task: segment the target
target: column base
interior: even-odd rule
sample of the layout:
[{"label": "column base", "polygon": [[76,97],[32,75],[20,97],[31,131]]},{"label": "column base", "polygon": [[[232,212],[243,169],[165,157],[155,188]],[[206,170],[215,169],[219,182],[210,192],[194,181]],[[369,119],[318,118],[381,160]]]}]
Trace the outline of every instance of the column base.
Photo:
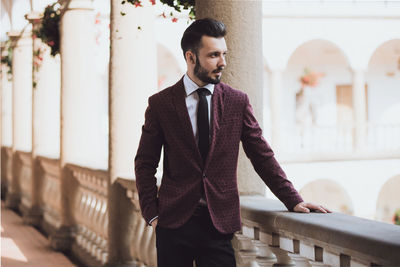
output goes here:
[{"label": "column base", "polygon": [[19,207],[22,212],[22,218],[24,223],[27,224],[37,227],[40,227],[43,216],[43,212],[41,208],[37,206],[34,206],[29,208],[25,207],[20,204]]},{"label": "column base", "polygon": [[15,193],[7,192],[6,197],[5,204],[6,208],[12,209],[13,210],[18,211],[19,206],[21,199],[19,194]]},{"label": "column base", "polygon": [[53,249],[57,251],[66,252],[70,251],[72,247],[72,245],[75,239],[75,235],[76,229],[72,227],[63,226],[58,229],[52,234],[51,234],[49,238],[50,240],[50,244]]},{"label": "column base", "polygon": [[2,177],[1,186],[1,199],[4,200],[6,199],[7,191],[7,186],[5,180],[4,181]]},{"label": "column base", "polygon": [[110,262],[105,264],[104,267],[135,267],[142,266],[140,265],[133,261],[133,262],[117,263],[112,263]]},{"label": "column base", "polygon": [[[80,263],[84,266],[90,267],[94,267],[105,266],[104,261],[105,263],[105,259],[103,262],[99,260],[90,254],[84,249],[75,242],[72,245],[72,256],[76,261]],[[119,266],[116,264],[114,265],[110,265],[113,266]]]}]

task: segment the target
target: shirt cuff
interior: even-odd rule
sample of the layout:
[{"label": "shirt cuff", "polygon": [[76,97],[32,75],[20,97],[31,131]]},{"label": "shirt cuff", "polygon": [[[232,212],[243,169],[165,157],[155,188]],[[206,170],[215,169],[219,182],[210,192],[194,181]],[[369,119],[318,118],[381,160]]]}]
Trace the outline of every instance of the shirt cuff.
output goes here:
[{"label": "shirt cuff", "polygon": [[156,216],[150,220],[148,224],[151,226],[151,224],[154,220],[158,218],[158,216]]}]

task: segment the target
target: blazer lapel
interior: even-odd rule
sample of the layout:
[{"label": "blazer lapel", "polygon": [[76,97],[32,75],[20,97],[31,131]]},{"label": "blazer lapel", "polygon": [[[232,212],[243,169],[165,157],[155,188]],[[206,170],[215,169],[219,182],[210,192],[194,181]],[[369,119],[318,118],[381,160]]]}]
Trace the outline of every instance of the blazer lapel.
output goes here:
[{"label": "blazer lapel", "polygon": [[[186,95],[183,82],[183,77],[174,87],[174,95],[173,100],[177,115],[179,119],[184,135],[184,142],[190,145],[191,149],[194,153],[195,160],[200,163],[201,167],[203,165],[201,155],[196,142],[187,108],[185,99]],[[188,155],[191,156],[193,155]]]},{"label": "blazer lapel", "polygon": [[217,83],[214,88],[214,92],[212,98],[212,130],[211,141],[209,150],[207,158],[205,164],[205,169],[206,169],[212,157],[215,147],[217,135],[220,127],[220,122],[223,117],[224,105],[223,106],[224,100],[224,92],[222,87],[220,83]]}]

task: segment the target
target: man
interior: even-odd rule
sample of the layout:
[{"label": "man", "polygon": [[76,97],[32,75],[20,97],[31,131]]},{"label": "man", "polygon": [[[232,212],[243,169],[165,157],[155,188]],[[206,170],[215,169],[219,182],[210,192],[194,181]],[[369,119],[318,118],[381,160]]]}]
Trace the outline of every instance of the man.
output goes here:
[{"label": "man", "polygon": [[[330,212],[321,206],[305,203],[286,176],[275,159],[272,150],[262,136],[262,132],[254,116],[246,94],[219,81],[226,64],[225,58],[227,51],[226,43],[224,38],[226,31],[223,23],[212,19],[201,19],[191,24],[183,34],[181,45],[187,65],[187,72],[182,79],[172,86],[150,97],[140,142],[135,161],[136,181],[142,213],[145,220],[156,229],[156,238],[158,267],[189,267],[196,261],[196,267],[211,267],[216,266],[227,267],[236,266],[231,240],[234,232],[241,229],[239,198],[236,172],[240,140],[245,151],[259,175],[272,191],[291,211],[304,212],[315,210],[322,212]],[[159,162],[162,146],[164,150],[164,166],[161,186],[157,192],[155,173]]]}]

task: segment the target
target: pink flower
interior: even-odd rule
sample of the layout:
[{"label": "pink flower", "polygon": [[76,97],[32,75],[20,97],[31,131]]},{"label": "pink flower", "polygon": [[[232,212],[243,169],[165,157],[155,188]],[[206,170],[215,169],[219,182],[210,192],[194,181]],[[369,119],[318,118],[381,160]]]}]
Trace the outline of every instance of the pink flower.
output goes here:
[{"label": "pink flower", "polygon": [[156,5],[156,1],[154,0],[148,0],[150,1],[152,5]]},{"label": "pink flower", "polygon": [[134,6],[137,7],[142,7],[141,1],[137,0],[136,2],[135,0]]},{"label": "pink flower", "polygon": [[100,18],[101,15],[99,11],[96,15],[95,24],[100,24],[100,22],[101,22],[99,18]]},{"label": "pink flower", "polygon": [[178,19],[174,17],[173,19],[172,17],[172,22],[174,23],[178,21]]},{"label": "pink flower", "polygon": [[52,47],[52,45],[53,47],[55,43],[54,42],[54,41],[50,41],[49,40],[48,45]]},{"label": "pink flower", "polygon": [[166,18],[165,12],[164,12],[160,15],[164,18]]}]

